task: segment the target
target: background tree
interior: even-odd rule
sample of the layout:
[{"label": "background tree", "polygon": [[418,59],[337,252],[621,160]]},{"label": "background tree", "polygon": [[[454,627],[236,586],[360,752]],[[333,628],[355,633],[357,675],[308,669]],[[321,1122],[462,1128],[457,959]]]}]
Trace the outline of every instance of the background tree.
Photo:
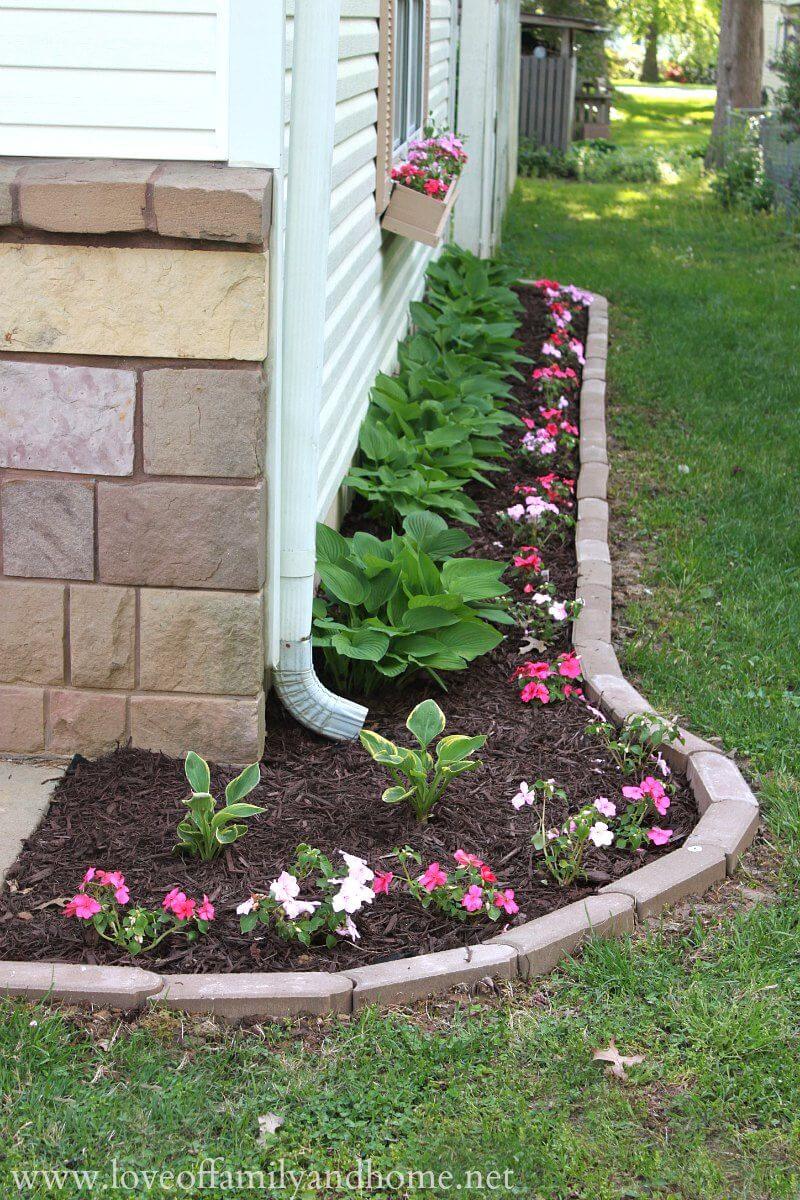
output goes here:
[{"label": "background tree", "polygon": [[611,12],[614,23],[619,29],[641,43],[644,48],[644,58],[641,76],[642,81],[654,83],[659,81],[659,51],[666,38],[681,39],[684,43],[703,42],[707,45],[715,30],[718,17],[718,0],[614,0]]},{"label": "background tree", "polygon": [[722,0],[717,73],[717,94],[708,161],[718,161],[720,141],[725,129],[728,108],[757,108],[761,106],[762,74],[764,54],[763,0]]}]

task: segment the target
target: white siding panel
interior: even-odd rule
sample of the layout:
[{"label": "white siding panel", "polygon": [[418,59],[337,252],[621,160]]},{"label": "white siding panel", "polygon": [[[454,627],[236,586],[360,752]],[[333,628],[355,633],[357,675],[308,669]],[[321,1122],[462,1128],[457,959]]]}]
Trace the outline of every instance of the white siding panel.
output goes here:
[{"label": "white siding panel", "polygon": [[358,170],[349,175],[338,187],[334,188],[331,198],[331,208],[330,227],[332,234],[353,210],[357,206],[374,195],[376,174],[374,160],[370,159]]},{"label": "white siding panel", "polygon": [[226,0],[125,0],[124,4],[80,2],[76,0],[0,0],[0,154],[66,156],[226,158],[228,139],[228,6]]}]

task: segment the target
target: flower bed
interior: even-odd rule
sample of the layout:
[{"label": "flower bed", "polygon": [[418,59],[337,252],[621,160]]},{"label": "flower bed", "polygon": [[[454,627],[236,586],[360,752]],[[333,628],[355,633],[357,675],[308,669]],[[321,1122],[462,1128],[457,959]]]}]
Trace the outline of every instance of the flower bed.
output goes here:
[{"label": "flower bed", "polygon": [[[569,353],[569,337],[585,342],[586,315],[573,300],[569,329],[553,329],[554,299],[545,289],[523,292],[522,350],[537,364],[515,388],[512,409],[523,423],[501,432],[509,453],[494,483],[467,485],[474,509],[471,546],[460,553],[509,563],[510,611],[523,625],[508,626],[506,640],[447,679],[448,692],[436,695],[447,715],[448,732],[486,736],[482,769],[454,778],[425,825],[404,804],[384,805],[379,797],[391,779],[361,746],[327,744],[288,721],[273,703],[261,782],[248,798],[266,811],[249,821],[247,833],[212,861],[178,858],[172,852],[187,790],[181,763],[126,749],[93,764],[80,763],[61,783],[47,817],[12,870],[0,913],[0,958],[38,961],[131,963],[128,950],[87,935],[87,922],[62,914],[88,868],[120,873],[135,902],[198,926],[199,908],[214,918],[192,939],[167,937],[137,964],[174,973],[346,968],[473,943],[589,894],[679,844],[696,824],[697,808],[683,780],[677,780],[665,820],[662,765],[654,759],[633,775],[619,769],[620,749],[597,728],[601,718],[582,699],[579,665],[570,652],[568,606],[575,593],[576,569],[572,528],[546,506],[570,513],[577,466],[577,387],[570,386],[560,407],[559,374]],[[390,682],[370,696],[369,726],[405,747],[412,743],[405,722],[410,708],[432,694],[431,679],[420,675],[400,688]],[[290,920],[296,903],[322,906],[330,901],[330,920],[312,946],[283,937],[273,917],[276,903]],[[336,881],[327,890],[304,879],[297,848],[305,842],[329,860],[330,873],[315,860],[313,871]],[[344,533],[367,529],[386,536],[359,503]],[[523,535],[523,519],[536,509],[542,524],[534,542]],[[359,898],[359,887],[373,894],[350,912],[347,892]],[[230,776],[213,772],[214,793]]]}]

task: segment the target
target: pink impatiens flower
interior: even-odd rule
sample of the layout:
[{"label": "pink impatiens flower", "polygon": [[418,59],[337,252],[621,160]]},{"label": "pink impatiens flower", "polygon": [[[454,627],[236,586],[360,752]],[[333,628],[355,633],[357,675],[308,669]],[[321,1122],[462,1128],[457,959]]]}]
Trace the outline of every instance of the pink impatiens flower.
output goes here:
[{"label": "pink impatiens flower", "polygon": [[472,867],[479,870],[484,864],[480,858],[474,854],[465,851],[459,847],[454,853],[453,857],[457,864],[462,867]]},{"label": "pink impatiens flower", "polygon": [[558,660],[558,670],[560,675],[565,678],[576,679],[580,677],[582,672],[580,658],[573,650],[560,656]]},{"label": "pink impatiens flower", "polygon": [[532,805],[536,799],[535,791],[530,791],[527,781],[521,781],[518,791],[511,801],[514,808],[518,810],[527,805]]},{"label": "pink impatiens flower", "polygon": [[390,886],[394,876],[393,872],[379,872],[375,874],[373,885],[373,890],[376,895],[389,893]]},{"label": "pink impatiens flower", "polygon": [[206,894],[203,894],[202,903],[198,906],[195,915],[199,920],[208,921],[214,920],[215,916],[215,907]]},{"label": "pink impatiens flower", "polygon": [[101,911],[101,906],[97,900],[87,894],[79,892],[65,905],[64,914],[67,917],[76,917],[83,920],[89,920],[95,915]]},{"label": "pink impatiens flower", "polygon": [[167,911],[171,912],[180,920],[189,920],[194,916],[197,905],[195,900],[188,898],[184,892],[175,887],[167,894],[162,902],[162,907]]},{"label": "pink impatiens flower", "polygon": [[602,796],[595,799],[594,804],[595,809],[604,816],[612,818],[616,816],[617,810],[615,804],[605,797]]},{"label": "pink impatiens flower", "polygon": [[462,898],[461,903],[463,908],[470,912],[475,912],[481,909],[483,905],[483,893],[481,887],[474,883],[466,892]]},{"label": "pink impatiens flower", "polygon": [[508,915],[513,915],[519,912],[519,907],[515,900],[515,892],[511,889],[506,889],[501,891],[500,890],[495,893],[493,902],[495,906],[502,908]]},{"label": "pink impatiens flower", "polygon": [[655,846],[662,846],[668,843],[672,837],[674,831],[671,829],[665,829],[655,826],[646,832],[648,838]]},{"label": "pink impatiens flower", "polygon": [[522,688],[520,695],[523,702],[527,703],[533,700],[538,700],[544,704],[548,703],[550,699],[550,694],[549,690],[544,683],[537,681],[531,681]]},{"label": "pink impatiens flower", "polygon": [[665,815],[670,806],[670,800],[661,782],[652,776],[646,776],[638,786],[630,786],[622,788],[622,793],[627,799],[640,800],[647,798],[651,800],[653,806],[660,815]]},{"label": "pink impatiens flower", "polygon": [[433,862],[428,867],[418,878],[417,882],[428,892],[433,892],[436,888],[444,885],[447,881],[447,875],[441,868],[439,862]]}]

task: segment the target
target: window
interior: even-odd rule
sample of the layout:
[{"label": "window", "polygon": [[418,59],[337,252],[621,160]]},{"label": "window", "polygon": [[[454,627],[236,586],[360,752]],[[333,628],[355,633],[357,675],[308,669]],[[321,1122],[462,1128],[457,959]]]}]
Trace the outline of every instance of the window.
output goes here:
[{"label": "window", "polygon": [[429,0],[381,0],[380,19],[380,46],[378,104],[378,150],[376,200],[377,209],[381,214],[387,205],[391,189],[391,170],[393,161],[424,124],[428,100],[428,73],[430,30]]}]

